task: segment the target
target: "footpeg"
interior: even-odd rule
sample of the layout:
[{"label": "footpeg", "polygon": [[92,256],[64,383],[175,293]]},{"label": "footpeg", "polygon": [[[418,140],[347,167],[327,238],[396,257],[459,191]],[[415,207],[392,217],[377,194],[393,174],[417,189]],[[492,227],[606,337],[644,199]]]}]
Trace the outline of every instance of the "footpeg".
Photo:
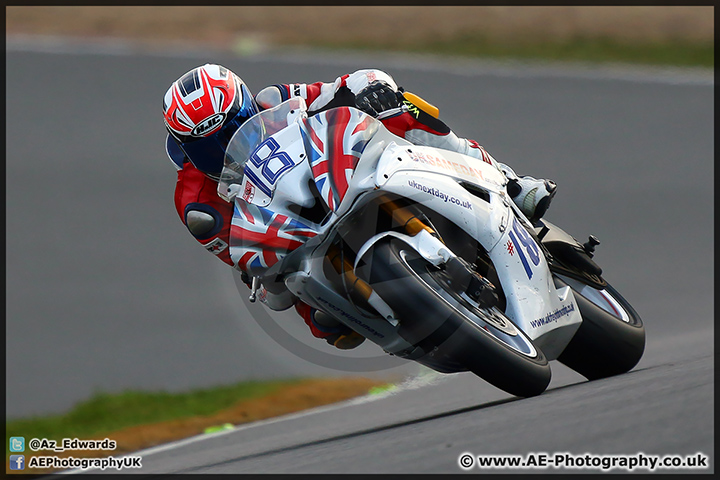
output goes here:
[{"label": "footpeg", "polygon": [[596,245],[597,247],[600,243],[600,241],[594,235],[590,235],[588,240],[587,242],[583,244],[583,248],[587,255],[592,258],[594,255]]},{"label": "footpeg", "polygon": [[248,299],[253,304],[256,300],[257,296],[257,292],[260,287],[260,281],[259,277],[253,277],[252,280],[251,293]]}]

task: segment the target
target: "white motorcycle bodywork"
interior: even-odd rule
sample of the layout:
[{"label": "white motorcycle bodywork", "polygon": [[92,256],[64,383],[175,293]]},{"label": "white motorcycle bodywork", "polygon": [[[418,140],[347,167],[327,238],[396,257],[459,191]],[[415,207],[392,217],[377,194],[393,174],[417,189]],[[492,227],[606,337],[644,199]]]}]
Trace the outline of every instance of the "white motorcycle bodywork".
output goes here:
[{"label": "white motorcycle bodywork", "polygon": [[[275,278],[281,278],[287,288],[304,302],[333,316],[390,353],[412,359],[414,347],[397,334],[400,320],[380,298],[374,298],[372,305],[381,315],[360,309],[328,281],[323,269],[325,253],[342,220],[365,206],[368,198],[385,193],[407,198],[438,213],[462,229],[485,249],[496,268],[506,300],[505,314],[551,361],[559,356],[583,321],[570,287],[556,288],[543,251],[529,232],[533,228],[505,192],[506,179],[494,165],[454,152],[412,144],[388,132],[380,122],[354,109],[343,107],[343,121],[350,115],[343,132],[322,130],[333,128],[327,120],[333,115],[306,117],[303,100],[294,97],[267,114],[287,119],[285,125],[273,133],[266,125],[256,130],[266,132],[255,143],[232,151],[241,144],[233,137],[218,193],[236,203],[236,217],[244,210],[261,207],[259,211],[290,218],[297,217],[297,206],[310,209],[320,196],[330,208],[323,220],[300,219],[305,230],[302,245],[278,256],[278,260],[270,265],[255,257],[251,272],[269,286]],[[400,239],[432,264],[439,265],[455,255],[442,242],[429,235],[411,236],[393,231],[379,233],[367,239],[357,256],[358,260],[375,243],[388,236]],[[323,181],[321,163],[334,147],[346,155],[354,150],[359,157],[353,167],[326,190],[330,181]],[[249,252],[234,245],[231,238],[231,255],[234,260],[252,257]],[[341,178],[347,179],[347,188],[339,195]],[[357,144],[353,139],[359,135],[365,135]],[[364,133],[354,126],[364,126]],[[314,184],[317,191],[307,187]]]}]

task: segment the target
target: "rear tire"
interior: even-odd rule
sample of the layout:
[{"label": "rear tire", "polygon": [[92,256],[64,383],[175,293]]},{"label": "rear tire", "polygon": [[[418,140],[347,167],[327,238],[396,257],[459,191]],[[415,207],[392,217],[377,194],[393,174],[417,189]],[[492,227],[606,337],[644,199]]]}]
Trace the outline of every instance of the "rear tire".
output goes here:
[{"label": "rear tire", "polygon": [[500,389],[519,397],[530,397],[544,393],[550,381],[551,374],[548,362],[542,352],[533,345],[531,340],[498,309],[486,310],[475,308],[453,291],[432,272],[436,269],[406,244],[398,240],[380,241],[370,253],[369,261],[356,272],[369,283],[373,289],[393,310],[400,321],[399,334],[408,342],[418,347],[423,355],[412,359],[441,371],[452,371],[452,368],[443,370],[443,366],[456,365],[464,367]]},{"label": "rear tire", "polygon": [[[607,310],[600,307],[578,292],[577,285],[571,284],[583,321],[576,334],[557,360],[589,379],[593,380],[626,373],[636,366],[643,354],[645,343],[645,331],[641,318],[629,303],[609,283],[603,291],[617,302],[617,306],[609,306]],[[555,284],[559,287],[569,284],[556,276],[554,276]],[[600,292],[597,288],[589,291]],[[621,319],[624,313],[626,320]]]}]

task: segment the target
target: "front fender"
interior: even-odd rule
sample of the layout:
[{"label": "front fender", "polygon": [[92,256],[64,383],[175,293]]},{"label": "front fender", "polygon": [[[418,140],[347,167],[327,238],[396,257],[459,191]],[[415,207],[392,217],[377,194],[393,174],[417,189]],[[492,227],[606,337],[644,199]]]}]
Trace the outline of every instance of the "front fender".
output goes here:
[{"label": "front fender", "polygon": [[383,239],[392,237],[401,240],[414,250],[427,261],[436,266],[449,260],[453,255],[451,251],[440,240],[433,236],[424,230],[413,236],[393,231],[387,231],[379,233],[368,239],[358,252],[353,268],[357,269],[358,265],[366,253],[376,244]]}]

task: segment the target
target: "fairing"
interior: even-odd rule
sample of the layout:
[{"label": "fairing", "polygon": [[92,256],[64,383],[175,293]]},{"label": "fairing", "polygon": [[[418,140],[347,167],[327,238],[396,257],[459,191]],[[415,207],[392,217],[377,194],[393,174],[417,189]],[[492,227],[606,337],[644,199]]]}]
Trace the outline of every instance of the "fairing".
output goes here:
[{"label": "fairing", "polygon": [[[310,305],[323,309],[322,301],[310,289],[324,292],[322,297],[343,314],[340,319],[361,319],[365,326],[383,334],[383,339],[367,336],[390,352],[407,346],[392,336],[392,326],[383,317],[371,318],[328,288],[323,276],[321,258],[327,250],[336,223],[348,214],[364,207],[368,198],[384,193],[410,199],[442,215],[466,232],[484,247],[496,268],[507,300],[506,315],[538,345],[550,360],[557,357],[579,326],[581,318],[570,288],[556,289],[542,251],[526,228],[529,224],[505,193],[505,177],[494,165],[453,152],[414,145],[390,133],[376,120],[355,109],[345,107],[329,110],[308,119],[302,99],[294,98],[251,119],[238,132],[231,142],[218,192],[236,203],[230,238],[230,255],[240,268],[260,277],[272,269],[273,275],[284,269],[286,285]],[[289,265],[281,260],[305,244],[316,249],[319,255],[306,252],[305,261]],[[297,212],[317,212],[318,203],[323,207],[324,216],[301,215]],[[347,325],[357,329],[359,322],[352,320]],[[378,235],[367,243],[379,240]]]}]

